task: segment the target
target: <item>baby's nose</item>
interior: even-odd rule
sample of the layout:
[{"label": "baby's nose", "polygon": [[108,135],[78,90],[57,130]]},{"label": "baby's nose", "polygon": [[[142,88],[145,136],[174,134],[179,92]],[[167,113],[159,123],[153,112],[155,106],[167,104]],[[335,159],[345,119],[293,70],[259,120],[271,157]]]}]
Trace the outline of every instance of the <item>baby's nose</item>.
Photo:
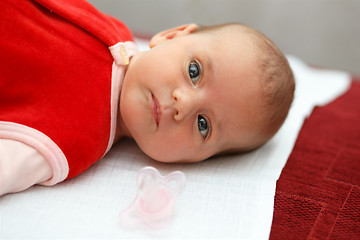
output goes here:
[{"label": "baby's nose", "polygon": [[174,117],[175,120],[179,121],[195,114],[199,106],[200,102],[198,98],[197,94],[194,90],[190,90],[185,88],[178,88],[173,91],[173,95],[172,96],[175,102],[174,105],[175,110]]}]

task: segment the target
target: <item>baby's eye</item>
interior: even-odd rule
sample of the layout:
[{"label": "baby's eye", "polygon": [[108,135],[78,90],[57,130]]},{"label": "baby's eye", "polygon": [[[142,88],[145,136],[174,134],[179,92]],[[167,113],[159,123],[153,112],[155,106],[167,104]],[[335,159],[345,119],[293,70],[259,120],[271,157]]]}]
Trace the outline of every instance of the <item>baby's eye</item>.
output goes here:
[{"label": "baby's eye", "polygon": [[198,115],[198,128],[200,132],[204,139],[206,139],[208,137],[210,130],[210,126],[208,126],[208,122],[207,121],[202,115]]},{"label": "baby's eye", "polygon": [[195,85],[196,85],[200,78],[200,76],[202,69],[200,64],[197,60],[193,60],[189,65],[188,70],[190,78],[194,86]]}]

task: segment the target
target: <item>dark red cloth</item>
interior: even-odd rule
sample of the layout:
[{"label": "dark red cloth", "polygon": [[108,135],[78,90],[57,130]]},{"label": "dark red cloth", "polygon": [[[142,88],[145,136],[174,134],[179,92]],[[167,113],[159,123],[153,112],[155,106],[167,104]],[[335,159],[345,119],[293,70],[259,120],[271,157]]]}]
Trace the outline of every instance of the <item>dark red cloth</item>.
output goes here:
[{"label": "dark red cloth", "polygon": [[360,239],[360,81],[353,81],[350,89],[342,96],[325,106],[315,108],[312,114],[304,123],[292,152],[277,182],[273,220],[270,239]]},{"label": "dark red cloth", "polygon": [[22,1],[0,0],[0,121],[17,123],[38,130],[47,136],[60,147],[67,159],[69,166],[69,173],[68,178],[78,175],[103,156],[107,148],[110,136],[111,114],[111,83],[113,58],[108,47],[119,42],[132,41],[132,35],[128,28],[121,22],[100,12],[84,0],[52,0]]}]

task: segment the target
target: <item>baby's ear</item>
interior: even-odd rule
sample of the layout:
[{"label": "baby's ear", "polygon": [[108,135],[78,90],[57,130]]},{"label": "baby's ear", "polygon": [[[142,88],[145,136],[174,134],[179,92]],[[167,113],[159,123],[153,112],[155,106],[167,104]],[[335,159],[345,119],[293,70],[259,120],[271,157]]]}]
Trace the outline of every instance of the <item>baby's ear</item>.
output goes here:
[{"label": "baby's ear", "polygon": [[156,46],[162,42],[173,39],[177,37],[187,35],[191,33],[192,33],[198,29],[198,25],[191,23],[193,24],[189,24],[180,26],[170,29],[158,33],[152,37],[149,43],[150,48],[152,48]]}]

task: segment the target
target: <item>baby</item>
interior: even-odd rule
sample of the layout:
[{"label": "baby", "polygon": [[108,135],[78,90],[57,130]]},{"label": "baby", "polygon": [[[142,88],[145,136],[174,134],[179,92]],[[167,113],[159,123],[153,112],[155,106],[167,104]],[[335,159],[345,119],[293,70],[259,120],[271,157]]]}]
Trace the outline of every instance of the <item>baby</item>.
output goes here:
[{"label": "baby", "polygon": [[217,154],[236,151],[248,151],[259,147],[275,134],[285,119],[293,98],[294,86],[293,76],[286,59],[270,40],[260,33],[246,26],[238,24],[228,24],[217,26],[200,28],[193,23],[162,32],[154,36],[150,42],[150,51],[137,53],[132,59],[125,75],[121,94],[118,127],[119,135],[133,137],[141,149],[152,158],[164,162],[194,162],[203,160]]},{"label": "baby", "polygon": [[1,1],[0,10],[5,21],[1,21],[0,42],[1,65],[0,72],[0,195],[21,191],[35,184],[52,185],[80,174],[105,154],[115,142],[124,137],[133,138],[144,153],[156,160],[163,162],[197,162],[218,154],[253,150],[268,141],[277,131],[285,120],[292,101],[295,87],[292,72],[285,57],[271,41],[258,31],[241,24],[227,24],[202,28],[195,24],[184,25],[158,33],[150,41],[150,51],[137,52],[130,32],[123,23],[98,11],[86,2],[65,0],[38,0],[25,2],[19,8],[8,1]]}]

